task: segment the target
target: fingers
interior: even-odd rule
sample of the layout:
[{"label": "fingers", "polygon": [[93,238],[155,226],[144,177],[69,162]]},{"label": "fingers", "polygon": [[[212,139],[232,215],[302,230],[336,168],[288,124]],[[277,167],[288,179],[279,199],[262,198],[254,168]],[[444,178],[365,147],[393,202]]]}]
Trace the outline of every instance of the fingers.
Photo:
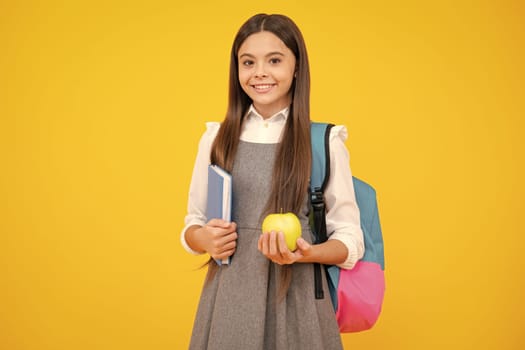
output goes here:
[{"label": "fingers", "polygon": [[266,256],[269,257],[269,233],[264,233],[259,236],[258,244],[258,248],[261,253]]},{"label": "fingers", "polygon": [[221,219],[215,218],[210,220],[209,220],[206,226],[219,228],[228,229],[234,231],[236,230],[236,223],[234,222],[229,222]]},{"label": "fingers", "polygon": [[259,250],[266,256],[270,258],[275,257],[276,257],[277,251],[276,234],[274,231],[270,231],[272,232],[262,234],[259,239],[258,244]]},{"label": "fingers", "polygon": [[287,246],[284,236],[282,232],[277,232],[273,231],[268,233],[264,233],[259,237],[258,244],[258,248],[261,252],[264,255],[273,262],[282,265],[287,264],[291,264],[297,261],[303,255],[299,252],[295,253],[290,251]]},{"label": "fingers", "polygon": [[286,256],[288,256],[291,252],[288,247],[285,240],[284,235],[282,232],[279,232],[276,238],[277,240],[277,247],[276,247],[279,251],[281,255]]},{"label": "fingers", "polygon": [[237,244],[237,235],[235,232],[226,236],[222,238],[224,239],[212,241],[208,252],[213,258],[218,259],[223,259],[230,256],[234,254]]},{"label": "fingers", "polygon": [[266,238],[264,234],[262,234],[259,236],[258,243],[258,250],[262,252],[264,254],[265,247],[265,243],[264,242]]},{"label": "fingers", "polygon": [[272,231],[269,236],[269,255],[275,258],[279,257],[278,256],[278,252],[279,250],[277,246],[277,236],[278,234],[276,232]]},{"label": "fingers", "polygon": [[203,227],[204,231],[207,236],[206,241],[206,250],[210,256],[216,259],[222,259],[232,255],[235,251],[236,248],[238,235],[236,231],[236,224],[233,222],[228,222],[218,219],[212,219]]},{"label": "fingers", "polygon": [[212,219],[207,222],[207,226],[214,227],[226,227],[228,223],[227,221],[221,219],[215,218],[213,219]]},{"label": "fingers", "polygon": [[233,233],[235,234],[235,239],[237,238],[236,233],[236,223],[232,222],[227,222],[223,220],[217,219],[211,219],[203,228],[211,240],[220,238],[224,236],[225,237]]},{"label": "fingers", "polygon": [[214,252],[209,254],[215,259],[217,259],[221,260],[228,257],[233,255],[236,249],[236,241],[235,241],[230,242],[230,243],[219,248]]},{"label": "fingers", "polygon": [[226,249],[231,249],[235,247],[236,245],[236,241],[238,237],[236,232],[234,232],[227,235],[218,237],[216,239],[212,240],[212,245],[215,249],[213,250],[220,251]]}]

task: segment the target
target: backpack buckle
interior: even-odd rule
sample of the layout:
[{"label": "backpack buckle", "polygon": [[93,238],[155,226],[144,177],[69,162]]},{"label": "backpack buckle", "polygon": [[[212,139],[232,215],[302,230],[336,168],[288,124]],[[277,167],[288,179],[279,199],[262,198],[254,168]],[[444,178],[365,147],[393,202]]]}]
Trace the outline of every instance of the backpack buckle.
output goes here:
[{"label": "backpack buckle", "polygon": [[320,187],[316,187],[310,194],[310,198],[311,204],[315,211],[323,208],[325,204],[324,201],[324,195]]}]

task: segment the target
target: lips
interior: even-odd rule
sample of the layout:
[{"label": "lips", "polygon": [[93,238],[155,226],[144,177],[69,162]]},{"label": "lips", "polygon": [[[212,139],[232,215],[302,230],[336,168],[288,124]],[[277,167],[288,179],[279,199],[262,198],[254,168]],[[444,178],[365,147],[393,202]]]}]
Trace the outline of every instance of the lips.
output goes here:
[{"label": "lips", "polygon": [[253,85],[250,85],[258,92],[265,92],[271,90],[272,87],[276,85],[277,84],[257,84]]}]

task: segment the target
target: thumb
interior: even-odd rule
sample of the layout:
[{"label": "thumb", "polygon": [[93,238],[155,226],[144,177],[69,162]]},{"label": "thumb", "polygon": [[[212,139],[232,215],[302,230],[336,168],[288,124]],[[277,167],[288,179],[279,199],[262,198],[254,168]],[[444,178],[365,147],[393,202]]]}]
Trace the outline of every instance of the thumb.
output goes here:
[{"label": "thumb", "polygon": [[302,238],[298,238],[296,242],[299,249],[304,252],[305,251],[307,251],[311,248],[311,244],[307,242],[307,241]]}]

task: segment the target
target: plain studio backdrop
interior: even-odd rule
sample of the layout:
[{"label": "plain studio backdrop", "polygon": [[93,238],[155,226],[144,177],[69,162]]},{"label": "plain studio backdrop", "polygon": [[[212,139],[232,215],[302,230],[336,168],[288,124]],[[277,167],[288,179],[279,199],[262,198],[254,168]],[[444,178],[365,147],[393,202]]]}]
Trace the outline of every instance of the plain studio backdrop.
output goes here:
[{"label": "plain studio backdrop", "polygon": [[179,243],[194,158],[205,121],[221,121],[226,110],[229,52],[236,31],[247,18],[258,12],[286,14],[296,21],[303,32],[310,55],[312,82],[312,119],[348,126],[352,172],[376,187],[386,248],[387,289],[383,312],[373,331],[342,335],[347,349],[524,349],[523,318],[525,311],[524,264],[521,253],[525,240],[520,223],[524,204],[524,118],[525,7],[522,1],[267,1],[263,2],[191,1],[4,1],[0,2],[0,347],[7,350],[156,349],[186,349],[205,271],[197,269],[207,258],[188,255]]}]

